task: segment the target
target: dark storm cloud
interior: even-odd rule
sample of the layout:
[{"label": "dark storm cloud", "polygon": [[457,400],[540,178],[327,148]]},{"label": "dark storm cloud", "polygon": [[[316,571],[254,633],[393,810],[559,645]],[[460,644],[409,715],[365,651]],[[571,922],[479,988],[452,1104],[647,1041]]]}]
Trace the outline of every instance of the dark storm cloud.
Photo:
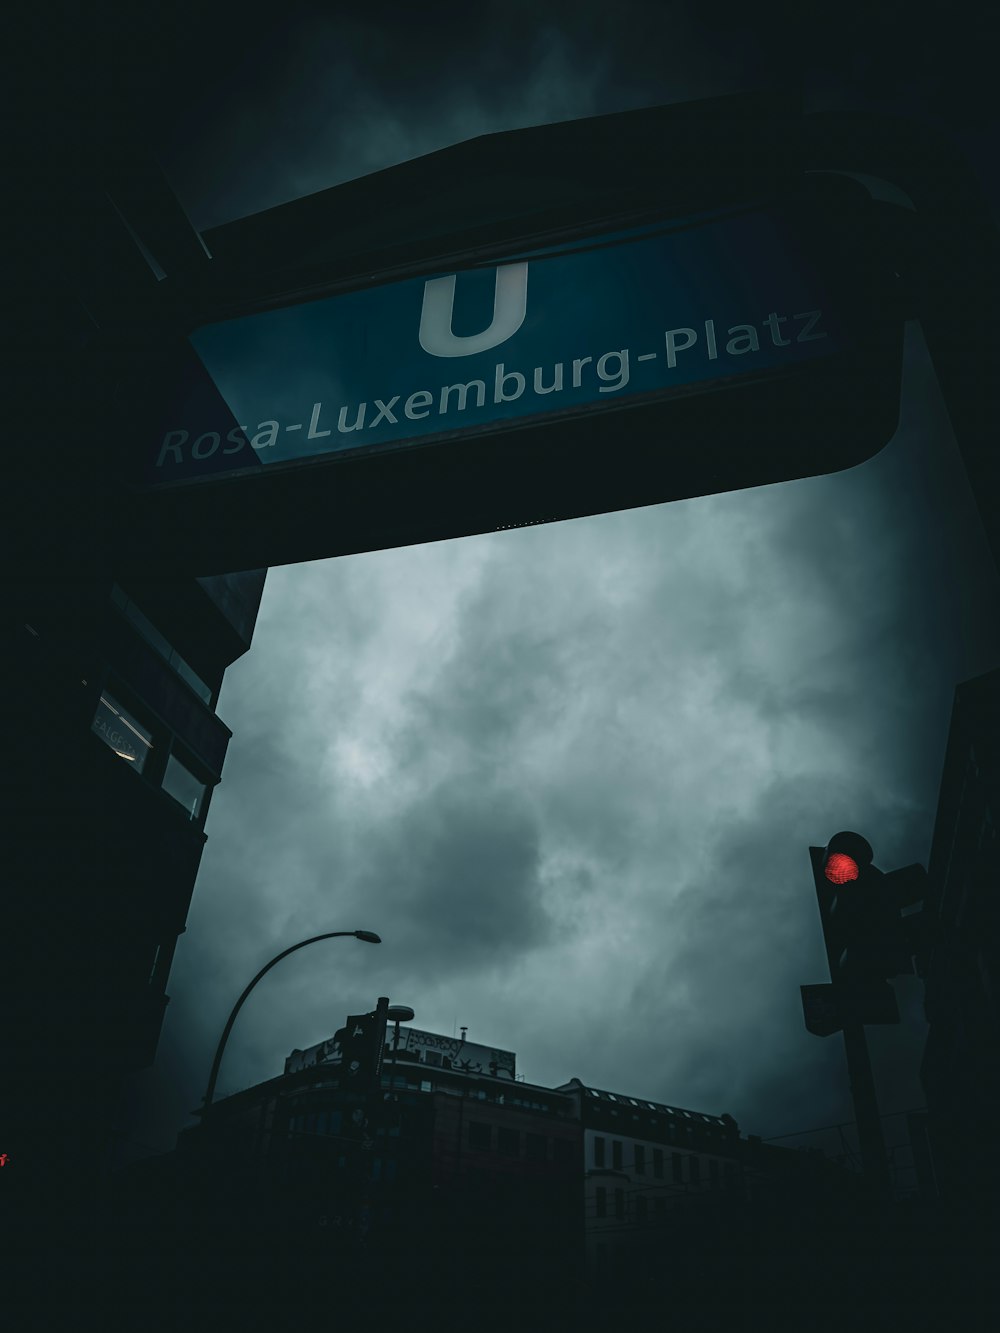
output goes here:
[{"label": "dark storm cloud", "polygon": [[166,133],[165,156],[171,176],[197,227],[204,229],[483,134],[722,93],[758,83],[759,24],[725,49],[699,32],[684,6],[630,1],[614,7],[489,2],[477,5],[391,6],[335,15],[319,11],[273,28],[269,41],[246,51],[202,99],[197,96]]},{"label": "dark storm cloud", "polygon": [[538,826],[528,800],[491,782],[487,773],[461,773],[427,790],[396,816],[366,857],[358,891],[395,923],[394,941],[413,952],[412,977],[439,975],[444,967],[456,978],[473,970],[503,966],[513,953],[522,954],[546,939],[550,931],[538,880]]},{"label": "dark storm cloud", "polygon": [[[840,105],[922,113],[978,142],[997,115],[990,98],[989,41],[967,43],[961,21],[942,25],[937,15],[917,9],[904,25],[896,13],[859,3],[838,6],[827,13],[780,5],[752,9],[733,0],[702,7],[656,0],[626,0],[616,5],[489,0],[478,5],[376,5],[364,9],[294,4],[257,30],[222,28],[211,35],[199,21],[201,41],[193,46],[178,25],[176,58],[152,67],[137,37],[125,61],[157,129],[164,161],[196,225],[203,229],[485,133],[762,87],[803,91],[810,109]],[[188,63],[191,77],[164,82],[164,70]],[[979,13],[970,30],[994,29]]]}]

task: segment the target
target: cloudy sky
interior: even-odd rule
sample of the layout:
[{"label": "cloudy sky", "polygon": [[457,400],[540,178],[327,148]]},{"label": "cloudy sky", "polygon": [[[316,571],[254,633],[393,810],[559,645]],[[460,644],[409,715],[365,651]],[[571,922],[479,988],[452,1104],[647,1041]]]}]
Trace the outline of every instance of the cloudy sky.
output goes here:
[{"label": "cloudy sky", "polygon": [[[232,1004],[252,974],[280,949],[321,930],[371,928],[385,942],[325,941],[282,962],[253,995],[235,1027],[219,1079],[220,1095],[278,1074],[288,1051],[320,1041],[382,994],[415,1008],[416,1026],[514,1050],[526,1080],[553,1085],[575,1076],[598,1086],[738,1119],[744,1131],[771,1137],[851,1118],[841,1042],[805,1033],[797,987],[827,978],[807,849],[843,827],[866,833],[884,869],[928,857],[954,684],[1000,664],[996,581],[918,325],[908,325],[899,432],[874,460],[841,474],[479,537],[271,570],[251,651],[228,671],[218,711],[234,732],[187,927],[178,944],[159,1056],[129,1095],[135,1140],[166,1149],[200,1100],[216,1041]],[[683,7],[629,3],[529,21],[533,6],[483,4],[474,24],[445,5],[441,25],[415,24],[412,6],[383,6],[378,21],[321,17],[304,8],[234,48],[228,68],[156,117],[162,157],[194,223],[202,229],[481,133],[765,86],[792,48],[774,25],[750,29],[735,5],[713,31]],[[951,70],[912,39],[888,62],[883,27],[875,18],[868,43],[838,31],[799,68],[810,106],[912,107],[949,127],[974,151],[983,131]],[[920,1106],[921,983],[897,982],[906,1023],[869,1032],[884,1111]]]}]

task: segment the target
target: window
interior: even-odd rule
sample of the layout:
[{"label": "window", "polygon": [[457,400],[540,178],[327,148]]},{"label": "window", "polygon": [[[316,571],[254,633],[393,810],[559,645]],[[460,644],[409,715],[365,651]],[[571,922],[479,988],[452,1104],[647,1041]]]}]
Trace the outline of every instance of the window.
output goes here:
[{"label": "window", "polygon": [[731,1189],[735,1188],[737,1175],[736,1170],[736,1165],[731,1161],[724,1162],[724,1176],[726,1189]]},{"label": "window", "polygon": [[709,1182],[711,1188],[718,1188],[719,1184],[719,1164],[717,1160],[713,1158],[708,1162],[709,1170]]},{"label": "window", "polygon": [[439,1051],[425,1050],[423,1053],[424,1062],[429,1065],[437,1067],[441,1067],[442,1063],[442,1057]]},{"label": "window", "polygon": [[646,1167],[645,1150],[645,1146],[638,1144],[634,1144],[634,1169],[636,1174],[645,1174]]},{"label": "window", "polygon": [[491,1126],[478,1122],[469,1122],[469,1143],[470,1147],[482,1150],[489,1150],[491,1146]]},{"label": "window", "polygon": [[594,1152],[594,1164],[595,1168],[603,1168],[605,1165],[605,1139],[602,1137],[595,1137],[593,1142]]},{"label": "window", "polygon": [[172,752],[168,758],[162,784],[164,790],[186,810],[189,819],[197,819],[201,811],[208,784],[203,782]]},{"label": "window", "polygon": [[701,1165],[699,1157],[692,1155],[689,1158],[689,1174],[690,1182],[695,1185],[700,1184],[701,1176],[700,1169]]},{"label": "window", "polygon": [[505,1127],[498,1127],[498,1151],[506,1155],[519,1156],[519,1131]]},{"label": "window", "polygon": [[671,1154],[672,1180],[676,1183],[682,1182],[682,1165],[681,1154],[675,1151]]},{"label": "window", "polygon": [[636,1219],[639,1224],[645,1224],[648,1219],[648,1201],[647,1197],[643,1195],[639,1195],[636,1199]]},{"label": "window", "polygon": [[618,1140],[612,1140],[612,1165],[614,1170],[622,1170],[622,1143]]},{"label": "window", "polygon": [[544,1135],[528,1132],[525,1137],[525,1155],[527,1159],[534,1161],[545,1161],[547,1157],[547,1141]]},{"label": "window", "polygon": [[607,1215],[607,1189],[599,1186],[596,1190],[595,1201],[596,1205],[595,1212],[597,1218],[605,1218]]},{"label": "window", "polygon": [[663,1149],[654,1148],[652,1153],[653,1169],[654,1178],[659,1179],[663,1179],[664,1169]]},{"label": "window", "polygon": [[127,761],[134,771],[141,772],[153,747],[152,733],[127,711],[122,706],[115,697],[106,691],[101,694],[91,728],[118,756]]},{"label": "window", "polygon": [[618,1221],[624,1220],[625,1216],[625,1199],[624,1190],[620,1188],[616,1188],[614,1192],[615,1216]]},{"label": "window", "polygon": [[655,1196],[653,1200],[654,1212],[657,1220],[661,1220],[665,1218],[666,1214],[666,1197],[662,1196]]}]

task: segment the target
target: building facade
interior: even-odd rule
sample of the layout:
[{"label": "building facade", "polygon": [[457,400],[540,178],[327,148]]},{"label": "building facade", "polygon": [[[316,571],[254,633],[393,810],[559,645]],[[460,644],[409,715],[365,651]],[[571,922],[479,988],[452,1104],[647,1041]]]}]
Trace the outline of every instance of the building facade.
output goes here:
[{"label": "building facade", "polygon": [[574,1114],[582,1129],[583,1212],[585,1249],[588,1265],[600,1267],[621,1248],[633,1249],[638,1240],[691,1215],[691,1200],[708,1191],[734,1191],[744,1183],[739,1125],[731,1116],[708,1115],[590,1087],[573,1078],[558,1089],[573,1098]]},{"label": "building facade", "polygon": [[304,1270],[330,1282],[347,1273],[378,1270],[381,1256],[399,1255],[377,1282],[387,1302],[430,1297],[444,1308],[483,1298],[498,1304],[548,1289],[554,1299],[579,1278],[582,1255],[581,1173],[582,1133],[570,1095],[518,1079],[514,1052],[412,1029],[401,1033],[398,1048],[390,1025],[380,1075],[366,1084],[347,1071],[338,1037],[291,1053],[280,1076],[215,1102],[197,1127],[181,1132],[176,1153],[125,1173],[124,1190],[161,1200],[165,1187],[179,1201],[180,1229],[202,1256],[216,1252],[220,1236],[239,1235],[241,1252],[265,1255],[268,1268],[292,1286],[305,1281]]},{"label": "building facade", "polygon": [[184,291],[211,262],[132,118],[114,114],[112,98],[97,100],[83,116],[55,85],[22,117],[19,270],[6,307],[8,372],[15,386],[6,486],[4,659],[14,686],[1,805],[6,819],[4,928],[0,933],[0,1128],[12,1217],[58,1218],[77,1203],[88,1208],[113,1151],[122,1079],[151,1062],[159,1038],[175,941],[183,930],[205,839],[205,819],[231,734],[215,710],[224,672],[250,646],[265,570],[216,576],[185,561],[182,542],[167,548],[153,540],[123,471],[142,430],[122,404],[163,377],[149,331],[176,319]]},{"label": "building facade", "polygon": [[224,579],[146,581],[121,574],[74,590],[89,614],[83,628],[40,599],[15,640],[21,726],[16,727],[4,799],[8,815],[15,813],[20,834],[7,859],[11,899],[4,941],[5,1028],[3,1106],[9,1153],[19,1159],[19,1176],[44,1198],[43,1177],[69,1184],[107,1164],[114,1142],[122,1080],[153,1061],[168,999],[168,980],[177,939],[183,933],[206,837],[205,824],[213,790],[220,780],[231,732],[214,710],[225,668],[248,648],[265,576],[263,571]]}]

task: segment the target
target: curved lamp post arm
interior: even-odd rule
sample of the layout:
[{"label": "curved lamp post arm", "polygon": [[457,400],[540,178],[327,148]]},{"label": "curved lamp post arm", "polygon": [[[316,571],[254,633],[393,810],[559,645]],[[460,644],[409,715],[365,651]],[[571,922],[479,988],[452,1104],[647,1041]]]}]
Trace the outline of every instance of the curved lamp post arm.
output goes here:
[{"label": "curved lamp post arm", "polygon": [[286,949],[270,960],[254,977],[238,999],[229,1016],[214,1056],[204,1100],[203,1111],[207,1111],[211,1104],[224,1050],[236,1018],[242,1006],[255,986],[271,968],[291,953],[314,942],[334,937],[353,936],[375,943],[381,943],[380,938],[372,932],[362,931],[338,931],[324,933],[300,942]]}]

